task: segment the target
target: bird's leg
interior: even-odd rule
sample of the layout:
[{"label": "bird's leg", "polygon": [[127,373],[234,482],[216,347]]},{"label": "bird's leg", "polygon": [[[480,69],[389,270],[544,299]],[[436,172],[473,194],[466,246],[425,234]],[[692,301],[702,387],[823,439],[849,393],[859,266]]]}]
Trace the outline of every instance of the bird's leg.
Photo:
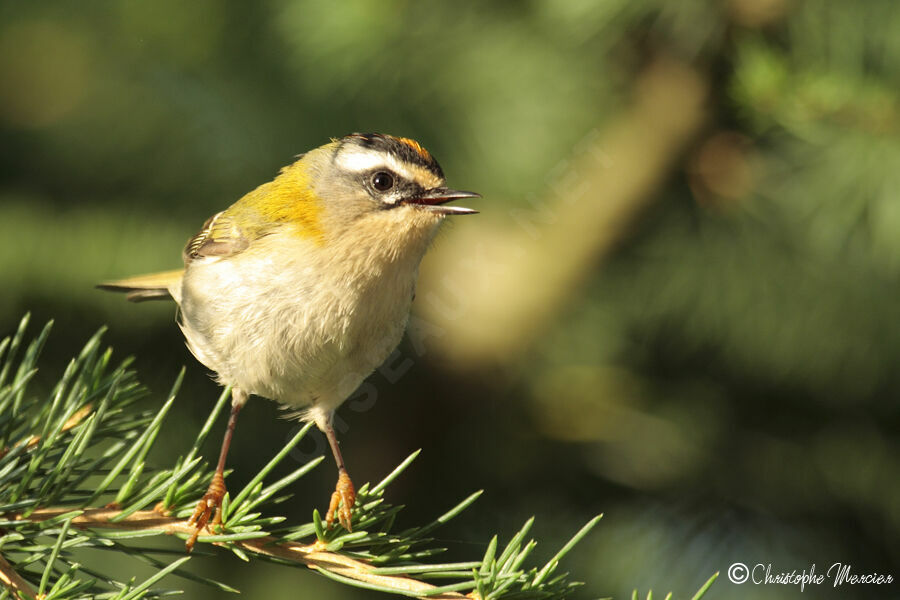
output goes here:
[{"label": "bird's leg", "polygon": [[326,517],[326,523],[328,527],[332,527],[336,514],[340,524],[348,531],[352,531],[351,522],[351,509],[355,503],[356,495],[354,486],[345,467],[330,415],[324,426],[320,427],[325,434],[329,442],[338,470],[338,478],[335,489],[331,497]]},{"label": "bird's leg", "polygon": [[237,389],[232,389],[232,405],[227,427],[220,450],[219,458],[215,473],[205,495],[200,500],[188,522],[188,526],[194,526],[195,530],[185,544],[187,552],[191,552],[200,532],[206,527],[212,515],[212,528],[222,523],[221,504],[226,492],[224,473],[227,457],[236,424],[238,414],[248,398],[246,393]]}]

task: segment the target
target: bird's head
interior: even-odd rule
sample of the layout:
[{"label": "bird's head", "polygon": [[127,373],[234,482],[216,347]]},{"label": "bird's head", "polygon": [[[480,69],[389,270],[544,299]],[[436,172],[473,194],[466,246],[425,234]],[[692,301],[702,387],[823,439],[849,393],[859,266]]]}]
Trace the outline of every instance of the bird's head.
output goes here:
[{"label": "bird's head", "polygon": [[314,212],[316,225],[321,227],[327,237],[331,234],[345,235],[354,230],[382,227],[388,235],[393,228],[398,234],[403,230],[417,231],[434,228],[445,216],[477,213],[473,209],[447,205],[454,200],[479,197],[477,193],[446,188],[443,171],[432,155],[415,140],[374,133],[355,133],[336,140],[302,155],[298,161],[284,170],[276,183],[292,182],[292,187],[300,186],[308,190],[301,202]]}]

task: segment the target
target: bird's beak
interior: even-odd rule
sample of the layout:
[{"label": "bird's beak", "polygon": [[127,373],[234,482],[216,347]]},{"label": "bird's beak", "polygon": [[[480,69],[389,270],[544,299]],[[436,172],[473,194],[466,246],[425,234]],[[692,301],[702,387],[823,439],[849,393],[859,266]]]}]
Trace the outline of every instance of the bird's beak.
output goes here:
[{"label": "bird's beak", "polygon": [[481,198],[480,194],[472,192],[455,190],[441,187],[428,190],[414,197],[402,201],[407,204],[412,204],[435,213],[446,215],[476,214],[478,211],[466,207],[445,206],[446,203],[453,200],[469,198]]}]

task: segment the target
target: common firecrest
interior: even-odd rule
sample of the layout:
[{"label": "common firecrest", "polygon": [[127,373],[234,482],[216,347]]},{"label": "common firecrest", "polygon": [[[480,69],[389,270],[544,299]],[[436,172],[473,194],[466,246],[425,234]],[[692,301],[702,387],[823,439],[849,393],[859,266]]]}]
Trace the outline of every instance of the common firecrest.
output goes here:
[{"label": "common firecrest", "polygon": [[189,522],[196,528],[186,547],[190,550],[202,529],[220,524],[226,458],[238,413],[251,394],[268,398],[296,411],[297,418],[314,421],[328,440],[339,472],[326,517],[329,527],[336,518],[349,531],[355,495],[332,425],[334,411],[399,344],[408,320],[420,262],[444,217],[476,213],[471,209],[446,205],[451,200],[478,197],[475,193],[447,189],[440,165],[416,140],[372,133],[349,135],[308,152],[282,170],[275,179],[256,188],[227,209],[208,219],[198,234],[189,240],[183,252],[184,268],[100,284],[103,289],[128,292],[128,300],[174,299],[179,308],[179,324],[193,355],[216,374],[220,384],[233,386],[231,412],[214,477]]}]

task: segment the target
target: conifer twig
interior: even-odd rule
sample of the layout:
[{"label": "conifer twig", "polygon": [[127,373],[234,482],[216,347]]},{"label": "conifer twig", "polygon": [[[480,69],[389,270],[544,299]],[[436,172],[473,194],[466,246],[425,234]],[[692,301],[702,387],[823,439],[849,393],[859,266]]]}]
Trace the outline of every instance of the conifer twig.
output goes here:
[{"label": "conifer twig", "polygon": [[[146,459],[176,398],[185,371],[180,372],[164,404],[156,411],[137,411],[134,402],[145,392],[126,362],[111,368],[111,349],[101,350],[99,331],[69,364],[47,399],[28,392],[27,385],[37,371],[37,358],[50,330],[48,325],[31,344],[24,344],[26,317],[13,337],[0,340],[0,448],[0,506],[0,597],[21,600],[158,600],[174,591],[155,587],[170,573],[235,593],[236,589],[183,568],[188,559],[183,550],[141,545],[139,538],[168,535],[186,539],[195,531],[187,519],[213,473],[203,464],[200,448],[228,400],[229,390],[223,392],[187,454],[177,458],[169,468],[154,467]],[[301,428],[236,496],[224,496],[222,531],[207,530],[196,541],[231,551],[240,558],[307,567],[342,584],[411,597],[465,600],[564,600],[578,584],[559,571],[560,561],[599,521],[600,515],[590,520],[542,567],[524,564],[537,542],[526,537],[534,520],[530,518],[502,549],[494,535],[481,561],[431,563],[431,558],[447,550],[436,546],[430,534],[469,507],[482,493],[474,492],[427,524],[396,532],[393,524],[402,507],[385,503],[384,491],[413,462],[417,450],[379,482],[358,487],[352,531],[327,527],[316,509],[309,523],[285,524],[285,517],[269,514],[269,509],[291,497],[287,487],[321,463],[321,455],[277,478],[275,470],[311,429],[311,423]],[[153,566],[155,572],[143,581],[125,580],[81,564],[74,553],[78,548],[113,551]]]},{"label": "conifer twig", "polygon": [[[76,426],[87,416],[94,410],[92,404],[87,404],[76,412],[70,417],[66,421],[60,429],[60,433],[64,433]],[[38,445],[42,439],[40,435],[33,435],[21,442],[26,448],[30,449]],[[9,449],[3,449],[0,453],[0,455],[5,454]]]},{"label": "conifer twig", "polygon": [[[469,596],[453,592],[446,592],[439,595],[429,595],[428,591],[438,586],[408,577],[375,574],[373,565],[337,553],[326,551],[323,543],[304,544],[293,542],[282,542],[271,536],[245,540],[236,540],[231,543],[246,551],[304,565],[315,570],[326,570],[333,574],[360,582],[393,589],[401,594],[440,600],[446,600],[477,597],[474,593]],[[194,526],[188,524],[187,520],[165,516],[154,510],[137,511],[120,520],[115,519],[122,512],[115,508],[91,508],[71,519],[71,525],[80,529],[103,528],[148,532],[155,531],[172,535],[181,534],[189,537],[194,531]],[[39,508],[26,517],[10,515],[13,520],[24,519],[31,522],[43,522],[71,512],[71,508]],[[5,576],[7,566],[12,576],[18,577],[10,565],[0,562],[0,576],[8,587]],[[202,543],[205,537],[201,535],[197,540]],[[18,578],[19,582],[27,586],[27,582]]]},{"label": "conifer twig", "polygon": [[32,597],[37,597],[37,591],[33,589],[29,583],[21,577],[2,555],[0,555],[0,583],[15,595],[20,592]]}]

